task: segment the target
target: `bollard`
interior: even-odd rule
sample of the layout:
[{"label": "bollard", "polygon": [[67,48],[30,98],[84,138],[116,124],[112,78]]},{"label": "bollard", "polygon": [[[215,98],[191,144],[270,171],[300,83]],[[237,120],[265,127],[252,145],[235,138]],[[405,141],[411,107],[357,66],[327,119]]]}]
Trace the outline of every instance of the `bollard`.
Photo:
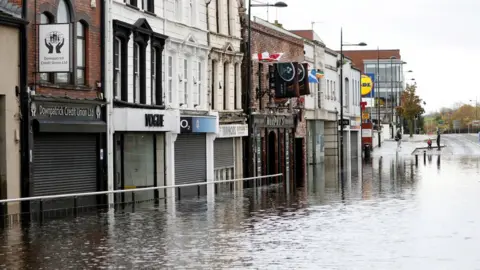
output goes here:
[{"label": "bollard", "polygon": [[418,166],[418,155],[419,154],[415,155],[415,165]]},{"label": "bollard", "polygon": [[40,213],[39,219],[40,223],[42,223],[44,219],[43,204],[43,200],[40,200],[39,203],[39,213],[40,211],[39,215]]},{"label": "bollard", "polygon": [[135,192],[132,192],[132,203],[135,204]]},{"label": "bollard", "polygon": [[426,165],[426,151],[424,151],[423,154],[424,161],[424,165]]}]

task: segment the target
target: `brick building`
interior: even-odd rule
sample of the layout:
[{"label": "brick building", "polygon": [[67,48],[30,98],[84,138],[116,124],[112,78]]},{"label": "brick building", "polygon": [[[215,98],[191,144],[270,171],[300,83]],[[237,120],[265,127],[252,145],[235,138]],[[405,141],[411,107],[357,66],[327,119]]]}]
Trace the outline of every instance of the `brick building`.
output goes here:
[{"label": "brick building", "polygon": [[[269,67],[270,63],[256,61],[252,62],[252,81],[251,104],[253,111],[251,119],[253,123],[247,153],[255,153],[248,156],[248,175],[266,175],[278,173],[283,173],[287,184],[295,179],[302,181],[305,175],[306,143],[306,123],[303,117],[303,111],[301,104],[297,104],[297,98],[292,98],[285,102],[276,100],[273,92],[269,87]],[[284,29],[278,24],[273,24],[255,17],[251,24],[251,54],[266,52],[273,53],[284,53],[279,62],[295,62],[304,63],[304,44],[301,38]]]},{"label": "brick building", "polygon": [[[22,196],[36,196],[104,190],[105,165],[104,146],[106,127],[104,108],[105,103],[102,91],[103,79],[102,73],[103,65],[101,50],[103,46],[102,37],[102,1],[78,0],[38,0],[36,1],[23,1],[28,5],[23,7],[26,20],[30,22],[26,32],[28,43],[28,72],[27,77],[28,91],[28,101],[23,105],[28,113],[24,117],[29,129],[27,146],[23,154],[30,157],[30,162],[24,163],[24,170],[29,171],[23,179]],[[79,205],[94,204],[96,199],[87,197],[78,200]],[[68,207],[72,200],[67,201],[61,202],[63,207]],[[46,204],[44,210],[54,206]]]}]

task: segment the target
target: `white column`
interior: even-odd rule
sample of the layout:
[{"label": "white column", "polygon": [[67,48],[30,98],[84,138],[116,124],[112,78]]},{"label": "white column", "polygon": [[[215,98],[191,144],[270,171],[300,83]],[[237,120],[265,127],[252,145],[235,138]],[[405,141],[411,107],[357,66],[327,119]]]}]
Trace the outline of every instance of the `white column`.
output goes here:
[{"label": "white column", "polygon": [[[169,186],[175,185],[175,142],[177,138],[178,134],[170,132],[167,132],[165,136],[165,153],[166,151],[165,159],[166,185]],[[175,189],[169,188],[166,193],[169,200],[173,203],[175,202]]]},{"label": "white column", "polygon": [[207,199],[208,201],[212,201],[214,200],[215,192],[215,187],[213,183],[215,180],[214,169],[214,142],[216,138],[216,134],[214,133],[208,133],[206,136],[206,161],[207,159],[206,166],[206,175],[207,183],[212,183],[207,185]]}]

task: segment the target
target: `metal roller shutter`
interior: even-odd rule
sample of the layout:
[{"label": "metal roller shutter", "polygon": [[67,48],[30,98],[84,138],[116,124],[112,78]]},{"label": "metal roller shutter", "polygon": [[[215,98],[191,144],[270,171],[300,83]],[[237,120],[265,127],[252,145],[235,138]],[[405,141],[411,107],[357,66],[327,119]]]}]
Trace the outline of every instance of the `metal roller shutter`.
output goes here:
[{"label": "metal roller shutter", "polygon": [[[175,184],[182,184],[202,182],[206,181],[206,134],[182,134],[177,137],[175,144]],[[179,189],[181,197],[193,195],[201,195],[206,194],[206,189],[205,185],[200,187],[189,187]]]},{"label": "metal roller shutter", "polygon": [[[96,135],[90,134],[43,134],[34,136],[33,163],[33,185],[32,196],[54,195],[59,194],[97,191],[97,168],[96,149],[97,139]],[[58,199],[46,202],[44,208],[46,210],[50,209],[67,208],[73,207],[73,199]],[[88,206],[95,204],[95,197],[79,197],[78,206]]]},{"label": "metal roller shutter", "polygon": [[214,167],[215,169],[220,168],[230,167],[234,167],[235,163],[234,156],[234,149],[233,145],[234,141],[233,138],[224,138],[220,139],[216,139],[214,142]]}]

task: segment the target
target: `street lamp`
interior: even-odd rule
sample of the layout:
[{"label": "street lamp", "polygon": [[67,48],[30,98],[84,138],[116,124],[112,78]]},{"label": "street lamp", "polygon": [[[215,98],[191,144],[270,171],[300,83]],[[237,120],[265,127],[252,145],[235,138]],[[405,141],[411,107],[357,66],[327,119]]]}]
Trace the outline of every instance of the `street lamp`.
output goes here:
[{"label": "street lamp", "polygon": [[391,67],[390,65],[390,69],[391,75],[390,73],[391,91],[391,101],[390,99],[391,111],[390,121],[391,129],[391,139],[395,138],[394,137],[394,127],[393,123],[394,107],[393,100],[394,102],[393,87],[393,60],[397,58],[395,56],[391,56],[390,59]]},{"label": "street lamp", "polygon": [[[253,125],[251,101],[252,93],[252,63],[251,40],[251,7],[276,7],[280,8],[289,6],[285,3],[280,1],[273,4],[252,4],[252,0],[248,0],[248,47],[247,51],[248,55],[247,57],[248,61],[247,66],[247,93],[246,97],[248,121],[248,125],[249,125],[248,129],[250,133],[250,142],[253,146]],[[250,154],[249,158],[253,159],[253,156]],[[252,153],[252,149],[250,147],[249,152]],[[252,168],[252,176],[254,176],[253,171],[253,165]]]},{"label": "street lamp", "polygon": [[343,151],[344,147],[343,136],[344,129],[343,120],[343,69],[344,59],[343,50],[343,46],[367,46],[367,44],[363,42],[358,43],[354,44],[344,44],[343,41],[343,28],[341,28],[340,39],[340,74],[340,124],[341,128],[340,135],[340,175],[341,179],[342,189],[343,191],[344,183],[344,164]]}]

